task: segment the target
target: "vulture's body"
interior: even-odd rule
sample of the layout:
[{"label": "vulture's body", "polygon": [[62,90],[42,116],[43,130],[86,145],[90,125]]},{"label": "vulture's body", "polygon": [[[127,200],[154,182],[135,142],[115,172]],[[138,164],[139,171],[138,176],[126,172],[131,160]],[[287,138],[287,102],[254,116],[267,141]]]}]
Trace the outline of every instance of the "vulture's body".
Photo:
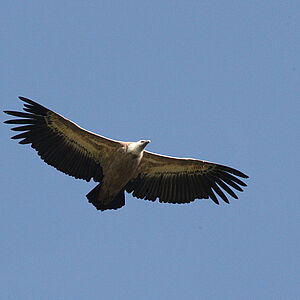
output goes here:
[{"label": "vulture's body", "polygon": [[127,142],[115,141],[90,132],[83,129],[69,120],[31,100],[21,97],[19,98],[25,102],[25,112],[5,111],[5,113],[21,118],[5,121],[7,124],[20,124],[11,130],[23,132],[11,138],[15,139],[21,139],[20,144],[29,144],[37,151],[39,155],[46,163],[71,176],[89,181],[92,177],[98,184],[87,196],[88,200],[99,210],[116,209],[125,205],[125,191],[132,193],[134,197],[154,201],[158,198],[160,202],[175,203],[188,203],[196,199],[211,198],[215,203],[219,203],[215,193],[229,204],[228,199],[223,190],[233,197],[238,198],[231,188],[242,191],[241,186],[247,185],[237,177],[248,178],[248,176],[237,170],[229,167],[205,161],[187,158],[178,158],[165,156],[149,152],[144,150],[150,140],[143,140],[136,142]]},{"label": "vulture's body", "polygon": [[115,154],[111,156],[111,161],[108,166],[102,181],[86,196],[92,204],[93,203],[96,207],[101,209],[102,206],[108,209],[109,206],[115,206],[111,208],[117,208],[125,205],[125,197],[123,188],[134,176],[141,161],[143,156],[143,148],[147,145],[148,141],[143,141],[135,143],[120,143],[119,147],[116,147]]}]

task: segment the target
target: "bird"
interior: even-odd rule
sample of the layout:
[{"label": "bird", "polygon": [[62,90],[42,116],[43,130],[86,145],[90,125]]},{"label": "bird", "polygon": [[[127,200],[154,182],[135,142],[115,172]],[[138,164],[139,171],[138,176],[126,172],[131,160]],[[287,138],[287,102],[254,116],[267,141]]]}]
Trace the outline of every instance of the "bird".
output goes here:
[{"label": "bird", "polygon": [[247,175],[236,169],[223,165],[207,161],[190,158],[179,158],[154,153],[144,150],[151,141],[146,139],[135,142],[124,142],[111,139],[86,130],[66,118],[34,101],[24,97],[18,97],[24,103],[23,112],[6,110],[3,112],[16,118],[3,122],[19,126],[10,129],[19,133],[11,139],[20,139],[19,144],[30,144],[44,162],[62,172],[75,178],[89,181],[93,179],[97,184],[86,196],[89,202],[98,210],[102,211],[122,208],[125,204],[125,191],[137,198],[164,203],[180,204],[189,203],[197,199],[211,199],[214,203],[219,204],[217,196],[229,204],[228,194],[235,199],[239,198],[232,189],[242,192],[242,187],[248,186],[240,178],[247,179]]}]

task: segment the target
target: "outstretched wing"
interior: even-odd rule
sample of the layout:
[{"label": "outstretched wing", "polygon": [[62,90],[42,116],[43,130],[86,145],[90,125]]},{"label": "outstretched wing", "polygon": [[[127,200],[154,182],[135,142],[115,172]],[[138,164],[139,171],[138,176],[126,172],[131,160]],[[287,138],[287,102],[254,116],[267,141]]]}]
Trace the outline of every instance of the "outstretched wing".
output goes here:
[{"label": "outstretched wing", "polygon": [[237,170],[229,167],[209,162],[194,159],[170,157],[144,151],[142,162],[137,172],[137,176],[128,183],[125,190],[130,193],[133,192],[133,196],[139,198],[154,201],[158,198],[160,202],[175,203],[188,203],[196,199],[211,198],[216,204],[220,204],[215,193],[229,204],[229,200],[222,190],[226,191],[230,195],[234,198],[238,198],[231,188],[233,188],[239,191],[243,191],[241,187],[247,185],[237,177],[248,178],[248,176]]},{"label": "outstretched wing", "polygon": [[24,109],[28,113],[13,111],[4,111],[5,113],[13,116],[20,117],[20,119],[14,119],[3,122],[9,124],[20,124],[21,126],[12,128],[13,131],[18,131],[23,132],[12,137],[12,139],[21,139],[20,144],[31,144],[31,147],[37,150],[39,156],[48,164],[63,172],[76,178],[84,179],[88,181],[92,178],[96,181],[100,181],[103,177],[103,171],[109,162],[112,151],[121,144],[120,143],[103,137],[83,129],[71,121],[56,113],[33,101],[20,96],[19,98],[26,103]]}]

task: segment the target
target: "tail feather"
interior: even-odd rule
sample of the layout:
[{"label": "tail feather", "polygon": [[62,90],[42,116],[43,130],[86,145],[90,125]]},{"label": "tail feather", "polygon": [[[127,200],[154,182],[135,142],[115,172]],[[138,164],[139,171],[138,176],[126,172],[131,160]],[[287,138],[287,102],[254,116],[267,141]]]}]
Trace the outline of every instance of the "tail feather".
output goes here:
[{"label": "tail feather", "polygon": [[91,204],[92,203],[95,206],[97,210],[101,210],[102,211],[110,209],[116,209],[120,208],[125,205],[125,197],[124,190],[121,190],[113,200],[105,204],[104,203],[103,201],[99,201],[99,195],[101,192],[101,183],[100,183],[92,190],[86,195],[86,196]]}]

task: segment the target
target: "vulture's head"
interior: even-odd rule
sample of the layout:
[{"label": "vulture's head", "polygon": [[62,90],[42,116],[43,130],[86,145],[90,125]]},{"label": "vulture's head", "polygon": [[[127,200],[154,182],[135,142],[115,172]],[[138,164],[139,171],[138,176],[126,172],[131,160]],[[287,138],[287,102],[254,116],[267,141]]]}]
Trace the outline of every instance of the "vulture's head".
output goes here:
[{"label": "vulture's head", "polygon": [[140,140],[136,142],[134,142],[129,144],[128,149],[129,151],[137,154],[141,153],[150,142],[150,140]]},{"label": "vulture's head", "polygon": [[137,142],[137,146],[142,150],[144,150],[147,145],[152,141],[150,140],[141,140]]}]

